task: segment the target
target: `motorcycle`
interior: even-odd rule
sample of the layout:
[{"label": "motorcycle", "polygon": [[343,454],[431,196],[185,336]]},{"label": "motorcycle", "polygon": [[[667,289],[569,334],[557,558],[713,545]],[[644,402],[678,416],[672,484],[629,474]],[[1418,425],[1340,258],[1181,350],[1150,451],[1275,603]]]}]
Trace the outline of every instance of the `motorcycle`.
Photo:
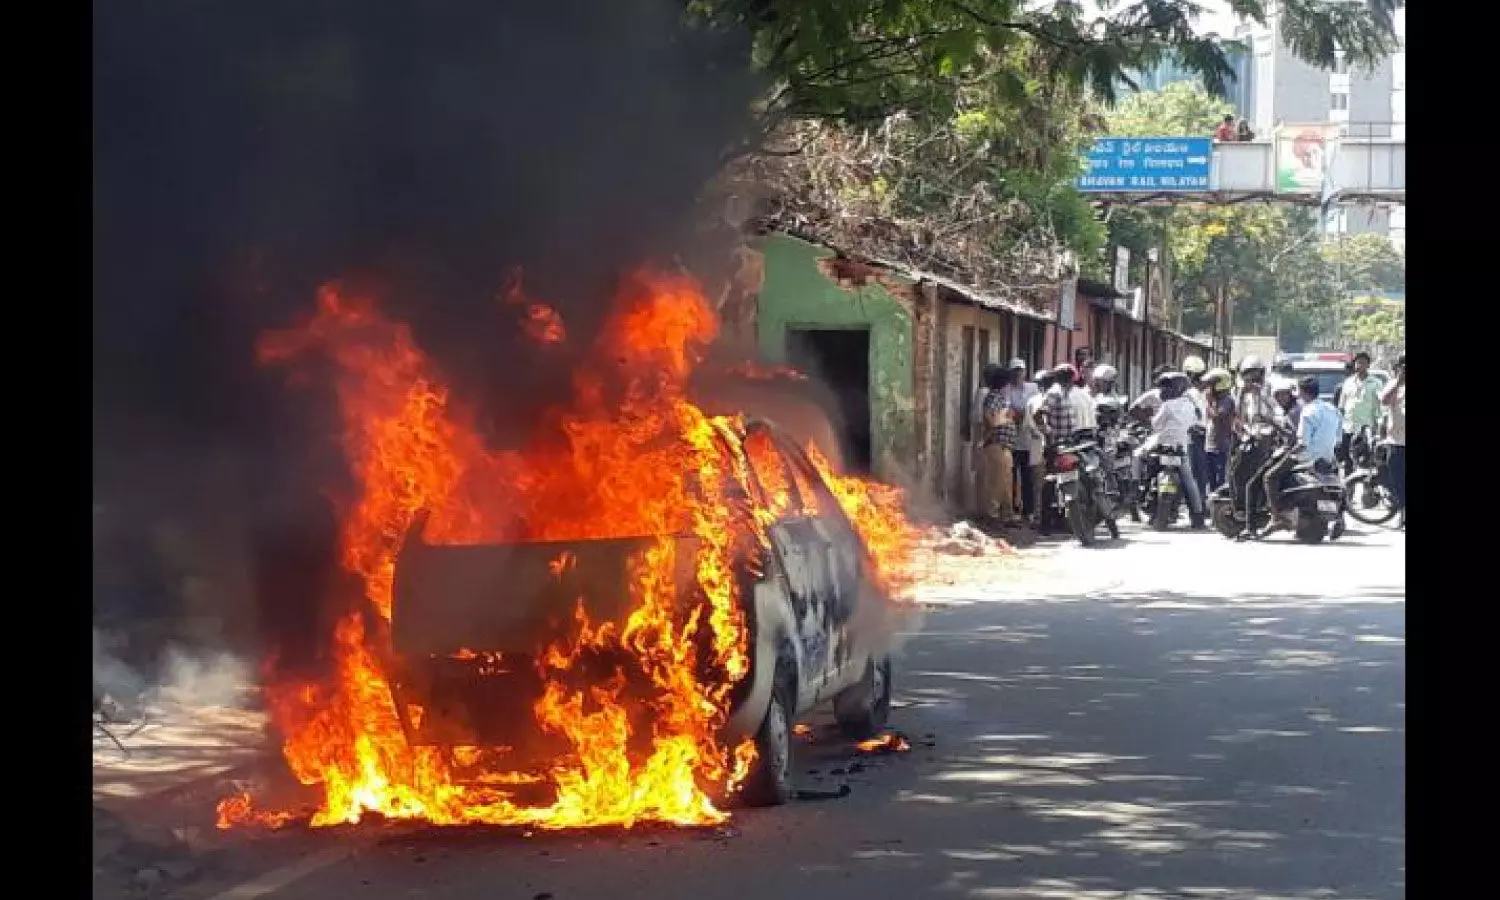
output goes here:
[{"label": "motorcycle", "polygon": [[[1229,461],[1226,484],[1214,492],[1209,501],[1213,527],[1227,538],[1238,539],[1248,528],[1259,532],[1269,524],[1272,515],[1261,480],[1267,467],[1280,461],[1292,448],[1292,436],[1273,425],[1261,424],[1252,429],[1237,445]],[[1336,466],[1319,460],[1317,464],[1299,463],[1284,474],[1281,487],[1285,502],[1290,506],[1294,519],[1293,532],[1300,542],[1314,544],[1326,539],[1337,540],[1344,532],[1345,491]]]},{"label": "motorcycle", "polygon": [[1051,510],[1068,528],[1083,546],[1093,546],[1096,528],[1101,524],[1105,524],[1113,539],[1119,537],[1118,525],[1113,518],[1113,499],[1106,483],[1103,462],[1092,434],[1082,433],[1072,437],[1067,444],[1058,446],[1053,454],[1045,480],[1050,488]]},{"label": "motorcycle", "polygon": [[1146,453],[1143,480],[1142,507],[1153,530],[1164,531],[1177,521],[1182,503],[1182,467],[1187,464],[1186,448],[1182,446],[1159,444]]},{"label": "motorcycle", "polygon": [[1113,448],[1112,463],[1119,492],[1119,505],[1123,506],[1133,522],[1141,521],[1140,505],[1143,500],[1143,489],[1135,475],[1134,455],[1136,451],[1150,435],[1150,427],[1141,423],[1133,423],[1114,432],[1106,445]]},{"label": "motorcycle", "polygon": [[1352,470],[1343,480],[1347,511],[1355,520],[1368,525],[1382,525],[1394,518],[1399,511],[1391,485],[1389,463],[1392,443],[1386,438],[1372,446],[1367,433],[1362,430],[1351,443],[1350,454]]}]

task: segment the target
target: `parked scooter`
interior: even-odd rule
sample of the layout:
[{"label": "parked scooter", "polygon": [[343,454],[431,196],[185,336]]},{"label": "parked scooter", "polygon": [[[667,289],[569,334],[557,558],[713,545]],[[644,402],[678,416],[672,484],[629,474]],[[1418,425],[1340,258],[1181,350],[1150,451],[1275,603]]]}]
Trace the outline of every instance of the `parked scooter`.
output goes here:
[{"label": "parked scooter", "polygon": [[[1210,512],[1215,529],[1227,538],[1238,539],[1248,528],[1260,533],[1270,523],[1271,512],[1262,481],[1265,470],[1291,451],[1293,441],[1287,433],[1272,425],[1262,424],[1254,427],[1238,444],[1229,461],[1226,483],[1210,497]],[[1300,542],[1314,544],[1324,539],[1337,540],[1344,532],[1345,491],[1335,465],[1320,462],[1316,465],[1303,463],[1296,465],[1283,476],[1282,489],[1284,500],[1292,510],[1295,520],[1293,531]]]}]

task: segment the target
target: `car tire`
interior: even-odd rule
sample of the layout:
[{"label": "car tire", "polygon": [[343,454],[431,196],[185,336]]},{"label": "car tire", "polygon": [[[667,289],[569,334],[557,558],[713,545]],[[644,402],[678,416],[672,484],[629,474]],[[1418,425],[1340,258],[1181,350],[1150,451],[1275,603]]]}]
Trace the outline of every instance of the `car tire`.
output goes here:
[{"label": "car tire", "polygon": [[892,669],[889,657],[880,657],[878,661],[873,658],[867,660],[866,670],[860,681],[836,695],[833,704],[836,721],[844,735],[853,740],[865,740],[875,736],[886,726],[889,716],[892,687]]},{"label": "car tire", "polygon": [[791,758],[793,718],[792,705],[786,680],[778,677],[773,689],[764,718],[754,738],[756,757],[742,788],[740,796],[743,805],[749,807],[780,806],[790,800],[793,792],[791,777]]}]

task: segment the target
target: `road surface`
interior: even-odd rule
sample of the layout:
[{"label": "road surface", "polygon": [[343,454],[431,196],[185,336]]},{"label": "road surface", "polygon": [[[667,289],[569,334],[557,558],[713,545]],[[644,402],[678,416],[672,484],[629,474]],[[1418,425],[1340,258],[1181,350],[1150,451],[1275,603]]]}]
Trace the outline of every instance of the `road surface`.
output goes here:
[{"label": "road surface", "polygon": [[1236,545],[1212,533],[1149,533],[1127,527],[1123,546],[1038,548],[1023,572],[997,576],[994,583],[933,592],[923,629],[903,646],[894,723],[916,743],[907,755],[860,759],[851,773],[851,750],[837,742],[805,745],[798,771],[809,788],[849,783],[848,797],[739,814],[727,829],[696,832],[653,829],[603,835],[427,830],[368,833],[281,834],[227,855],[179,897],[206,898],[501,900],[746,900],[765,897],[889,898],[1394,898],[1404,896],[1404,534],[1359,526],[1340,543],[1305,548],[1282,538],[1263,545]]}]

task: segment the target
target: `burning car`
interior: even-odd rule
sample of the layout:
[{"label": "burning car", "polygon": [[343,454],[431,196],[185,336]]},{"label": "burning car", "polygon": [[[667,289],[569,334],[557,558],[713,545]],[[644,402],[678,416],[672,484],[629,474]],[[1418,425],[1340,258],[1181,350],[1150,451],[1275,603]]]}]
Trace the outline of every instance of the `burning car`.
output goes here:
[{"label": "burning car", "polygon": [[[289,365],[309,357],[329,363],[342,418],[340,440],[355,489],[335,498],[340,518],[340,561],[360,595],[335,597],[327,676],[270,675],[266,694],[290,773],[319,794],[310,825],[353,824],[367,814],[445,824],[492,824],[547,828],[718,823],[729,797],[770,805],[787,799],[790,726],[795,716],[827,700],[850,735],[867,738],[885,723],[892,672],[883,648],[898,625],[914,536],[896,489],[838,473],[810,435],[793,436],[742,408],[711,412],[690,378],[717,333],[717,317],[696,283],[684,275],[638,273],[624,282],[610,314],[587,346],[572,348],[564,321],[544,305],[512,294],[542,353],[573,352],[571,398],[542,413],[512,442],[493,447],[473,410],[456,401],[406,325],[384,317],[371,301],[329,286],[306,321],[262,337],[258,355],[267,364]],[[238,795],[220,805],[220,826],[286,823],[299,814]]]},{"label": "burning car", "polygon": [[[512,764],[544,764],[569,751],[565,736],[531,730],[529,711],[545,693],[545,664],[538,665],[537,651],[563,642],[579,620],[624,631],[634,605],[627,591],[631,559],[656,547],[669,547],[678,597],[692,596],[696,554],[693,535],[656,536],[573,541],[463,545],[426,544],[419,518],[396,560],[392,636],[398,660],[392,691],[409,742],[439,748],[462,770],[455,755],[481,759],[478,748],[502,748]],[[751,548],[733,561],[741,614],[750,627],[748,671],[732,692],[724,740],[731,745],[746,737],[753,741],[754,759],[743,779],[743,800],[752,805],[777,805],[790,797],[789,763],[793,720],[828,700],[839,724],[853,740],[869,739],[884,726],[890,708],[891,660],[857,626],[863,620],[872,622],[887,600],[869,573],[868,551],[818,470],[805,453],[768,422],[750,422],[741,436],[722,434],[720,447],[735,469],[749,472],[750,508],[775,512],[765,528],[769,545]],[[604,682],[631,669],[607,649],[598,648],[577,671],[583,682]],[[701,646],[697,678],[712,679],[711,647]]]}]

